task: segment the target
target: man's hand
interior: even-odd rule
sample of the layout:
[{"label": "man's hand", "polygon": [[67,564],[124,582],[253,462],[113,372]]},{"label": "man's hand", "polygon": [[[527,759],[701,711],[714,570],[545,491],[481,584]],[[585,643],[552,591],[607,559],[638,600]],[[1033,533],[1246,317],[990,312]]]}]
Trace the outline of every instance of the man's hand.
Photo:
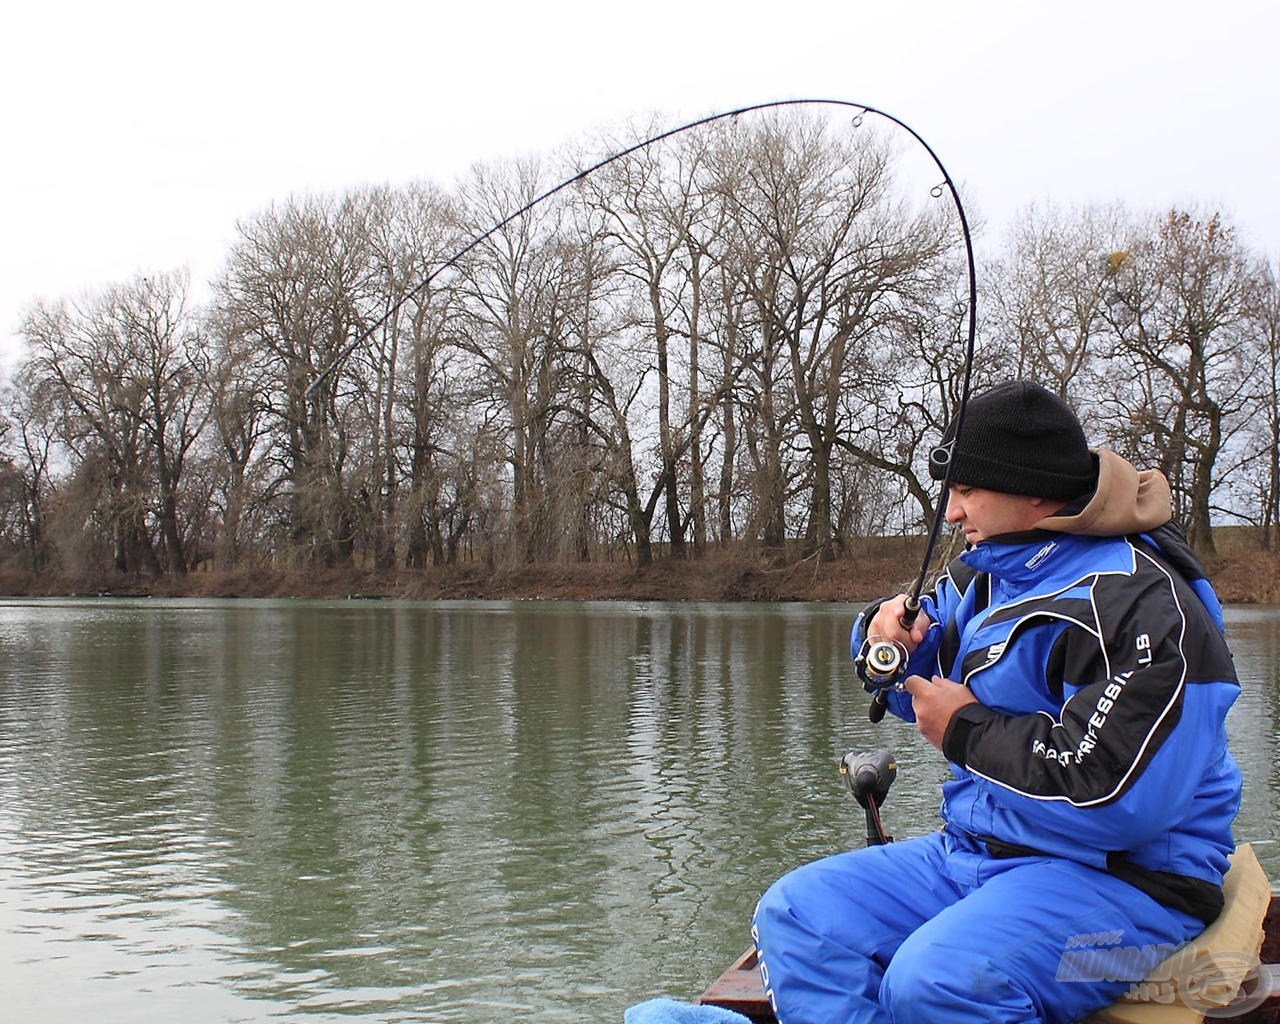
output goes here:
[{"label": "man's hand", "polygon": [[906,595],[899,595],[885,601],[866,625],[865,634],[866,638],[877,637],[898,642],[909,652],[913,652],[923,640],[933,621],[923,612],[918,613],[910,628],[906,629],[900,624],[906,610]]},{"label": "man's hand", "polygon": [[940,676],[933,676],[931,680],[918,675],[911,675],[904,680],[903,686],[911,695],[913,709],[919,731],[932,745],[941,750],[943,738],[950,720],[960,707],[978,702],[967,687]]}]

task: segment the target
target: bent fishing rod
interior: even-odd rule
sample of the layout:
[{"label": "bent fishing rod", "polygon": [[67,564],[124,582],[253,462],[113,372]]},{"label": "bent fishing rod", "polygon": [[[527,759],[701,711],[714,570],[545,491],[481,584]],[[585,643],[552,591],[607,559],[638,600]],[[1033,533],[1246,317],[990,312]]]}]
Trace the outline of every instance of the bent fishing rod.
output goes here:
[{"label": "bent fishing rod", "polygon": [[[948,443],[933,450],[931,460],[946,467],[934,518],[929,531],[919,572],[907,596],[901,625],[908,630],[921,609],[920,596],[925,588],[943,523],[952,474],[952,457],[962,432],[969,397],[976,341],[977,282],[972,239],[968,219],[955,182],[934,150],[918,132],[902,120],[872,105],[841,99],[805,98],[763,102],[708,115],[656,134],[609,155],[550,188],[470,240],[403,295],[374,322],[345,345],[307,388],[303,398],[308,402],[327,379],[407,303],[430,286],[433,281],[498,232],[559,193],[620,160],[699,127],[756,112],[801,106],[833,106],[856,110],[851,124],[858,128],[866,115],[877,115],[907,133],[924,150],[944,180],[930,190],[935,199],[948,193],[958,216],[966,256],[968,280],[967,329],[963,377],[953,436]],[[882,640],[872,643],[868,637],[855,661],[855,669],[873,698],[869,714],[874,723],[883,718],[887,704],[887,689],[900,683],[905,670],[907,651],[894,641]]]}]

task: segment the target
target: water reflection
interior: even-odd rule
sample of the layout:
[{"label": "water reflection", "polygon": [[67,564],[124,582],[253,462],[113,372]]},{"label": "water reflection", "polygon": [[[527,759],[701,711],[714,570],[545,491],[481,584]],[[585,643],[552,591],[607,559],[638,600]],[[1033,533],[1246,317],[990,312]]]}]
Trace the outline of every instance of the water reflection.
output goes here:
[{"label": "water reflection", "polygon": [[1280,612],[1272,608],[1235,607],[1228,610],[1228,632],[1242,685],[1241,695],[1230,714],[1228,724],[1234,754],[1244,777],[1243,803],[1234,829],[1238,840],[1254,842],[1260,859],[1272,879],[1280,883],[1280,830],[1277,826],[1280,821]]},{"label": "water reflection", "polygon": [[[908,726],[871,726],[847,662],[848,607],[802,606],[332,602],[68,601],[0,603],[0,956],[18,967],[17,1007],[50,1020],[137,1020],[140,1009],[202,1021],[320,1019],[617,1021],[629,1003],[663,992],[687,999],[746,944],[745,923],[762,886],[795,863],[863,840],[863,820],[833,768],[844,751],[892,745],[902,770],[885,822],[899,836],[934,828],[941,760]],[[1280,776],[1276,739],[1280,614],[1232,609],[1231,628],[1245,689],[1230,726],[1248,783],[1240,823],[1245,839],[1275,834]],[[1280,853],[1261,846],[1263,863],[1280,878]]]}]

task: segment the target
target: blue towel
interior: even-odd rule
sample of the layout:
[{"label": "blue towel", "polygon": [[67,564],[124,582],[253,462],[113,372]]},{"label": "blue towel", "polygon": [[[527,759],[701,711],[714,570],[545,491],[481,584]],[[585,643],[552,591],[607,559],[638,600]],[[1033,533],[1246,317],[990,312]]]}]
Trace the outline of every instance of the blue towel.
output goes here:
[{"label": "blue towel", "polygon": [[725,1008],[711,1005],[682,1003],[668,998],[655,998],[628,1008],[624,1015],[624,1024],[751,1024],[749,1018]]}]

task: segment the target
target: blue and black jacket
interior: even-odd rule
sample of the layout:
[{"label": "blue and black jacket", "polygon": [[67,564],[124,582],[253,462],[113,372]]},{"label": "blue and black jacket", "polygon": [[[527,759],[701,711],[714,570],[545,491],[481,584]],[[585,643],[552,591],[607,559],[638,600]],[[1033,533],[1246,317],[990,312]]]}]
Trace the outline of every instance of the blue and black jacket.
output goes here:
[{"label": "blue and black jacket", "polygon": [[[1222,907],[1221,882],[1233,844],[1231,827],[1240,799],[1240,773],[1227,748],[1225,717],[1240,689],[1222,632],[1221,606],[1177,527],[1168,522],[1142,532],[1105,536],[1046,529],[989,540],[958,556],[922,606],[933,625],[908,661],[908,673],[943,676],[967,685],[979,702],[962,707],[949,723],[942,745],[954,778],[943,786],[942,815],[948,826],[984,840],[994,856],[1045,854],[1066,857],[1119,875],[1167,904],[1212,921]],[[891,692],[889,710],[913,721],[909,693]],[[853,645],[858,650],[872,605],[855,623]],[[1065,527],[1091,518],[1059,517],[1044,522]]]}]

